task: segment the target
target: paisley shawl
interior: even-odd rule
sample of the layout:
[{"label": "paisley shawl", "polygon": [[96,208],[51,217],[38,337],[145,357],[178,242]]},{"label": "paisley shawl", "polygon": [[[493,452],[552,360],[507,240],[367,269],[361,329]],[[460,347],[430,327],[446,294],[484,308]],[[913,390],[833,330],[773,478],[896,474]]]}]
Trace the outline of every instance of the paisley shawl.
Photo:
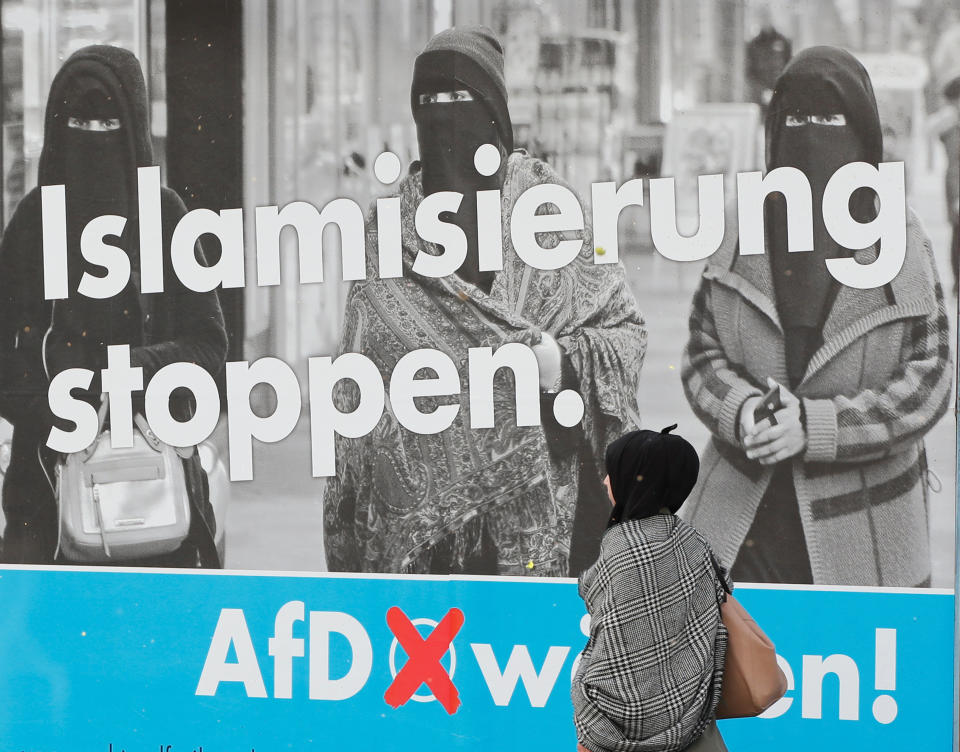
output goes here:
[{"label": "paisley shawl", "polygon": [[[366,225],[367,278],[354,284],[348,297],[339,353],[359,352],[374,361],[387,383],[400,357],[422,347],[446,352],[462,375],[460,395],[417,399],[419,410],[428,412],[443,404],[461,404],[452,426],[435,435],[418,435],[399,425],[389,403],[375,430],[360,438],[336,437],[337,474],[327,480],[324,497],[325,548],[329,570],[401,573],[431,572],[431,552],[441,545],[451,552],[450,572],[468,571],[463,562],[477,551],[483,536],[494,541],[499,574],[566,575],[579,482],[599,484],[599,478],[580,478],[580,463],[576,453],[550,458],[543,426],[517,427],[513,376],[504,370],[497,375],[494,388],[495,428],[470,429],[467,372],[468,347],[496,347],[507,342],[537,343],[543,329],[552,333],[564,350],[586,408],[581,428],[600,468],[607,443],[638,424],[635,395],[646,345],[644,322],[626,282],[623,264],[595,265],[589,219],[584,233],[539,235],[540,244],[548,249],[569,236],[585,240],[578,258],[556,271],[541,271],[524,264],[514,252],[510,238],[510,212],[518,196],[538,183],[564,184],[548,165],[517,151],[509,157],[502,195],[504,264],[488,294],[456,275],[438,279],[416,275],[411,268],[418,251],[439,255],[441,248],[420,239],[415,230],[415,212],[423,198],[419,173],[408,174],[400,185],[404,277],[378,279],[376,210]],[[352,410],[358,397],[355,383],[342,380],[335,389],[334,401],[340,411]]]}]

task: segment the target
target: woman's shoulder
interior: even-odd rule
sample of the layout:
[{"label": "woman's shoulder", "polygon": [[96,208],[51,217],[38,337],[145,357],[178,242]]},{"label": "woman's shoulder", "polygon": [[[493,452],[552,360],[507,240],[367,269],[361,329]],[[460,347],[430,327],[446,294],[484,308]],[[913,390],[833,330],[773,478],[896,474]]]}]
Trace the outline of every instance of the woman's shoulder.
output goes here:
[{"label": "woman's shoulder", "polygon": [[40,186],[35,186],[28,191],[18,205],[17,209],[18,211],[22,206],[28,210],[39,209],[41,198],[41,191]]},{"label": "woman's shoulder", "polygon": [[907,207],[906,223],[907,253],[907,259],[917,261],[922,258],[926,263],[933,259],[932,241],[926,227],[920,217],[913,208]]},{"label": "woman's shoulder", "polygon": [[688,543],[698,549],[706,561],[711,562],[722,569],[723,567],[713,552],[713,549],[710,543],[701,531],[688,522],[680,518],[675,516],[676,522],[676,534],[683,537]]},{"label": "woman's shoulder", "polygon": [[167,211],[172,211],[182,216],[188,211],[184,201],[180,195],[173,189],[163,184],[160,189],[160,194],[161,208],[164,217]]},{"label": "woman's shoulder", "polygon": [[34,187],[24,196],[17,205],[6,226],[2,228],[3,258],[5,266],[9,266],[15,256],[24,259],[35,258],[36,246],[42,243],[41,201],[39,188]]},{"label": "woman's shoulder", "polygon": [[895,298],[901,303],[922,299],[932,306],[935,288],[941,284],[930,236],[918,214],[912,209],[908,208],[907,212],[905,257],[901,268],[890,284]]},{"label": "woman's shoulder", "polygon": [[507,156],[507,173],[504,180],[505,186],[510,186],[518,197],[524,190],[535,185],[544,184],[558,185],[572,191],[570,184],[547,162],[531,155],[523,149],[517,149]]},{"label": "woman's shoulder", "polygon": [[[26,217],[31,217],[35,214],[39,214],[41,210],[41,191],[39,185],[28,191],[16,206],[8,224],[8,227],[17,225],[24,221]],[[35,226],[39,227],[39,223]]]},{"label": "woman's shoulder", "polygon": [[703,538],[693,527],[679,519],[676,515],[658,514],[641,519],[629,520],[613,526],[606,531],[601,541],[601,556],[613,557],[626,550],[630,550],[635,558],[656,558],[668,550],[687,544],[687,540],[693,537]]},{"label": "woman's shoulder", "polygon": [[695,540],[706,549],[710,551],[710,545],[708,541],[701,531],[689,522],[676,515],[673,515],[676,522],[676,529],[677,533]]}]

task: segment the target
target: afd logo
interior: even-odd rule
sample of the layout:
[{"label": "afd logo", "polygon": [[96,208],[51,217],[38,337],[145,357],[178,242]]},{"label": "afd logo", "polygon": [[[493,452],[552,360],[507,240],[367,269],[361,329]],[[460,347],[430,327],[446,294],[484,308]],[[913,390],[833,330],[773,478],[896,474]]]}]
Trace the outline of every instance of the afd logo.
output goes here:
[{"label": "afd logo", "polygon": [[[276,614],[273,635],[267,639],[267,650],[273,661],[273,692],[268,695],[254,644],[242,609],[222,609],[207,653],[195,695],[215,696],[222,683],[241,683],[248,697],[288,699],[293,696],[294,658],[308,658],[308,695],[310,700],[341,701],[354,697],[368,685],[374,664],[373,644],[364,625],[349,613],[337,611],[306,611],[304,601],[292,601],[283,605]],[[458,655],[454,641],[466,622],[462,610],[451,607],[439,622],[428,618],[411,618],[398,607],[391,607],[384,616],[393,637],[387,656],[392,681],[385,689],[383,700],[396,709],[410,702],[437,702],[451,715],[462,706],[456,682]],[[835,707],[838,720],[856,721],[860,719],[861,694],[861,669],[851,655],[802,655],[799,675],[783,656],[776,656],[788,679],[788,694],[760,717],[778,718],[798,708],[803,719],[823,719],[824,685],[828,686],[828,706]],[[495,705],[504,706],[523,701],[515,688],[522,683],[530,707],[545,708],[573,647],[550,645],[541,666],[535,666],[527,645],[515,644],[502,665],[490,643],[470,642],[469,652]],[[874,688],[881,693],[873,699],[871,710],[875,720],[883,725],[894,721],[898,713],[897,702],[890,693],[896,689],[896,629],[878,628],[874,631]],[[334,678],[331,668],[331,637],[349,644],[349,669]],[[294,624],[308,622],[307,639],[294,636]],[[580,620],[581,633],[589,635],[589,615]],[[575,653],[570,670],[571,680],[576,671],[580,657]],[[398,649],[406,654],[405,662],[398,666]],[[232,649],[237,660],[229,660]]]},{"label": "afd logo", "polygon": [[[273,695],[268,694],[243,609],[222,609],[207,654],[195,694],[214,697],[222,683],[241,683],[248,697],[287,699],[293,696],[293,658],[308,658],[308,695],[311,700],[342,701],[357,695],[368,684],[374,663],[373,644],[364,626],[352,614],[336,611],[310,611],[308,617],[303,600],[285,603],[276,614],[273,636],[267,639],[267,650],[273,661]],[[386,703],[396,708],[411,702],[439,702],[450,715],[462,705],[455,682],[458,657],[453,642],[466,620],[462,611],[452,607],[440,621],[424,618],[410,619],[400,608],[391,607],[385,617],[393,636],[387,659],[393,679],[383,695]],[[495,705],[511,705],[518,683],[524,686],[530,707],[545,707],[571,650],[571,646],[550,646],[541,667],[535,667],[527,645],[514,645],[502,668],[490,643],[470,643],[469,648]],[[331,676],[330,645],[333,634],[349,644],[351,655],[350,666],[342,676]],[[295,623],[308,621],[309,655],[305,639],[293,636]],[[406,662],[398,667],[398,647],[407,655]],[[585,632],[589,623],[586,616],[580,624]],[[236,660],[229,660],[232,649]]]}]

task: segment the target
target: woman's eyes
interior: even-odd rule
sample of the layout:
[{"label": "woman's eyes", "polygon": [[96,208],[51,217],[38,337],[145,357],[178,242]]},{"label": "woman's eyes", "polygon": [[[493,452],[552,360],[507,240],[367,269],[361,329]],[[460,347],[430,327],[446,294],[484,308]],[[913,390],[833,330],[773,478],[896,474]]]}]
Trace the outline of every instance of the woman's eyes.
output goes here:
[{"label": "woman's eyes", "polygon": [[121,126],[119,118],[93,119],[89,119],[74,117],[68,117],[67,123],[68,127],[81,130],[90,131],[112,131],[119,130]]},{"label": "woman's eyes", "polygon": [[470,92],[466,90],[451,91],[423,94],[419,95],[419,101],[421,105],[428,104],[467,101],[474,101]]},{"label": "woman's eyes", "polygon": [[807,123],[816,125],[835,126],[842,126],[846,125],[846,120],[844,114],[840,113],[822,115],[787,115],[784,122],[787,127],[794,127],[801,126]]},{"label": "woman's eyes", "polygon": [[810,115],[810,122],[817,125],[840,126],[846,125],[845,116],[841,113],[833,113],[835,114],[819,115]]}]

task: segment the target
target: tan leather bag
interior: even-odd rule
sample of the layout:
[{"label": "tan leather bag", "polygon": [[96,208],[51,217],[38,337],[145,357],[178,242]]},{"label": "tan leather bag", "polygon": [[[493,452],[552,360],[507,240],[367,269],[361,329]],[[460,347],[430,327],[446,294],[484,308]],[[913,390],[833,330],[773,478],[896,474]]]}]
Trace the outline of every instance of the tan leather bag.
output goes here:
[{"label": "tan leather bag", "polygon": [[718,719],[752,717],[759,715],[781,698],[787,690],[787,678],[777,663],[775,646],[745,609],[729,592],[725,578],[714,560],[714,566],[725,591],[725,598],[720,604],[721,617],[728,632],[728,641],[720,702],[715,713]]}]

